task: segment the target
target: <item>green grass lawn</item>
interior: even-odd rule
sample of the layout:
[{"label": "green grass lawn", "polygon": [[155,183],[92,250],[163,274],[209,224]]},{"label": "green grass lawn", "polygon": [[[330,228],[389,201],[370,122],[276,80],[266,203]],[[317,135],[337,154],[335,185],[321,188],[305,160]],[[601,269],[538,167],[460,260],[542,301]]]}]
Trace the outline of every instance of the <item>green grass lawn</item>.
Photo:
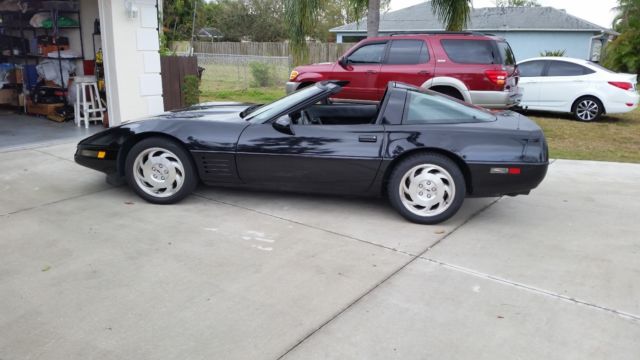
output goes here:
[{"label": "green grass lawn", "polygon": [[[549,144],[551,158],[625,162],[640,163],[640,109],[628,114],[607,116],[598,121],[590,123],[575,121],[569,114],[565,115],[548,113],[532,112],[525,114],[535,121],[543,128]],[[236,101],[256,103],[264,103],[272,101],[284,96],[284,85],[276,87],[243,89],[237,88],[225,89],[211,86],[203,88],[201,101]]]},{"label": "green grass lawn", "polygon": [[549,144],[551,158],[607,161],[640,163],[640,109],[633,112],[627,114],[606,116],[596,122],[583,122],[572,120],[572,116],[544,113],[532,113],[526,114],[542,127]]}]

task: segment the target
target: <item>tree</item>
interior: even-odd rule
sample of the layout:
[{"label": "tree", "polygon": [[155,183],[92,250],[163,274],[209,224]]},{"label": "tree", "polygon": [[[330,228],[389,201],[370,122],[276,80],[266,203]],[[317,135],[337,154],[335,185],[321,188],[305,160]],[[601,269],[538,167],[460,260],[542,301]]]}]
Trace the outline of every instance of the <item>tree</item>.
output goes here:
[{"label": "tree", "polygon": [[618,0],[618,5],[615,9],[618,13],[613,22],[613,28],[621,34],[611,43],[605,48],[603,64],[608,67],[616,71],[640,74],[640,0]]},{"label": "tree", "polygon": [[542,5],[536,0],[495,0],[496,6],[497,7],[539,7]]},{"label": "tree", "polygon": [[[317,26],[319,16],[329,0],[284,0],[285,14],[285,22],[289,33],[290,47],[295,63],[302,63],[306,61],[308,49],[306,44],[307,36],[312,33]],[[469,19],[471,8],[471,0],[431,0],[433,12],[446,24],[446,31],[461,31],[466,25]],[[390,0],[347,0],[349,10],[357,15],[358,20],[367,8],[367,37],[373,37],[378,35],[380,15],[380,8],[388,6]]]},{"label": "tree", "polygon": [[471,0],[432,0],[431,5],[434,13],[445,25],[445,29],[448,31],[462,31],[466,26],[469,20],[471,9]]}]

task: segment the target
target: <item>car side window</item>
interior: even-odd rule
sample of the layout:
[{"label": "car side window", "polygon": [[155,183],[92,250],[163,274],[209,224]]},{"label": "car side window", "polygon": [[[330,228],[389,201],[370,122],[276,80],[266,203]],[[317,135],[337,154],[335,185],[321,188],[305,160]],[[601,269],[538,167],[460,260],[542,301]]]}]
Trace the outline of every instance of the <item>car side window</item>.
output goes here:
[{"label": "car side window", "polygon": [[375,43],[373,44],[367,44],[357,49],[352,53],[348,57],[348,62],[354,65],[363,64],[377,64],[382,62],[383,57],[386,43]]},{"label": "car side window", "polygon": [[543,71],[546,64],[544,61],[529,61],[531,62],[526,62],[519,65],[518,66],[520,77],[539,77],[543,75]]},{"label": "car side window", "polygon": [[594,71],[578,64],[576,64],[564,61],[551,61],[548,68],[546,76],[577,76],[589,74],[594,73]]},{"label": "car side window", "polygon": [[429,55],[426,43],[422,40],[406,40],[402,39],[400,40],[393,40],[390,47],[388,57],[385,64],[392,65],[408,65],[426,63],[429,61]]},{"label": "car side window", "polygon": [[414,91],[407,91],[407,108],[405,109],[403,123],[406,124],[439,124],[495,121],[496,117],[488,111],[471,106],[465,104],[438,94],[425,93]]},{"label": "car side window", "polygon": [[440,41],[448,57],[455,63],[468,64],[496,64],[500,63],[494,51],[494,47],[492,42],[487,40],[471,40],[445,39]]}]

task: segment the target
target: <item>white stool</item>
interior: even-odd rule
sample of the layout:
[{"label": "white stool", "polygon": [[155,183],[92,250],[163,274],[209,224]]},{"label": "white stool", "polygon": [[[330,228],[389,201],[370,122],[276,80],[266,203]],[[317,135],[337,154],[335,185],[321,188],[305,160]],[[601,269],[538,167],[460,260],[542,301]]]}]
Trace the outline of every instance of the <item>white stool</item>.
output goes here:
[{"label": "white stool", "polygon": [[89,122],[94,121],[99,121],[102,123],[104,120],[104,113],[106,109],[103,104],[98,91],[97,83],[92,81],[93,82],[76,82],[75,85],[76,96],[75,111],[75,122],[79,128],[83,120],[86,128],[89,126]]}]

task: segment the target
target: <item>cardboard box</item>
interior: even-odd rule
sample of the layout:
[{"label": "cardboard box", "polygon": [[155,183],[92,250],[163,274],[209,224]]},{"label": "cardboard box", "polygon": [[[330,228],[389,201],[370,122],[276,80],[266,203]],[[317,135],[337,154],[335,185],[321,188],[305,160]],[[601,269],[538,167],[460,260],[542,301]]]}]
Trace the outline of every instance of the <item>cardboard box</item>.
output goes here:
[{"label": "cardboard box", "polygon": [[12,70],[7,74],[7,80],[9,83],[16,84],[22,84],[24,80],[23,74],[23,70],[19,68],[16,68]]},{"label": "cardboard box", "polygon": [[13,89],[0,89],[0,104],[4,105],[19,106],[19,102],[17,90]]},{"label": "cardboard box", "polygon": [[63,103],[49,104],[39,104],[33,103],[29,98],[27,101],[27,113],[37,115],[42,115],[46,116],[55,114],[55,110],[60,107],[65,105]]}]

